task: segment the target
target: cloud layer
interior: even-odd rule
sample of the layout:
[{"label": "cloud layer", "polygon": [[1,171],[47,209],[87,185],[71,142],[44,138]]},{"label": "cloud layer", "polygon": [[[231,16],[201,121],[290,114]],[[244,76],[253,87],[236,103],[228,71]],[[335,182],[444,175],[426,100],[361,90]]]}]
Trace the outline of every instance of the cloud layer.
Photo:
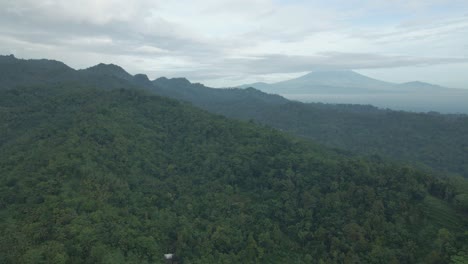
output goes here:
[{"label": "cloud layer", "polygon": [[[120,64],[134,73],[143,72],[153,77],[166,76],[185,76],[193,80],[219,86],[239,84],[243,82],[272,80],[320,68],[383,69],[388,72],[403,67],[407,69],[445,65],[464,67],[468,64],[468,2],[455,0],[358,1],[332,0],[328,1],[240,0],[168,1],[156,0],[99,0],[68,1],[62,0],[17,0],[13,1],[0,1],[0,54],[12,53],[25,58],[51,58],[61,60],[74,67],[83,68],[101,62],[110,62]],[[468,79],[456,78],[459,86],[468,85]],[[448,72],[441,72],[441,80],[447,79]]]}]

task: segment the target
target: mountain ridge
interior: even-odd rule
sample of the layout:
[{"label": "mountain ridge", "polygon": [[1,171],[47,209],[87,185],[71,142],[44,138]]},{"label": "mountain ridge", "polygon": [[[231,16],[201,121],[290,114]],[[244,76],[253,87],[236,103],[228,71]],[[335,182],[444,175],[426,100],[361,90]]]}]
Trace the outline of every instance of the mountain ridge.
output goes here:
[{"label": "mountain ridge", "polygon": [[96,65],[79,71],[88,73],[106,75],[112,76],[120,78],[127,80],[129,80],[133,78],[133,76],[126,71],[120,66],[113,64],[108,64],[100,63]]},{"label": "mountain ridge", "polygon": [[[444,173],[458,173],[468,178],[468,170],[466,146],[468,131],[466,115],[452,114],[448,115],[431,112],[427,114],[396,111],[381,109],[367,105],[308,103],[292,101],[278,95],[265,93],[256,89],[242,89],[238,88],[222,89],[210,88],[198,83],[192,83],[185,79],[169,79],[164,77],[148,82],[145,77],[136,75],[127,81],[110,75],[87,74],[77,71],[49,78],[50,74],[39,69],[31,75],[21,71],[10,71],[16,68],[6,64],[3,71],[0,66],[0,87],[12,89],[18,86],[42,84],[53,87],[70,86],[79,88],[80,86],[113,89],[143,88],[155,94],[172,98],[189,103],[213,113],[244,120],[252,120],[320,143],[330,147],[342,149],[364,155],[378,154],[389,158],[414,164],[423,165]],[[420,149],[424,145],[424,152]]]},{"label": "mountain ridge", "polygon": [[341,88],[339,90],[343,92],[352,93],[366,91],[388,92],[397,91],[401,91],[402,88],[406,88],[415,89],[413,88],[427,87],[443,89],[454,89],[418,81],[412,81],[399,84],[397,83],[383,81],[363,75],[351,70],[316,70],[295,78],[272,83],[258,82],[256,83],[246,84],[238,86],[243,88],[250,87],[258,88],[264,91],[278,93],[282,94],[289,93],[327,92],[324,88],[334,89]]},{"label": "mountain ridge", "polygon": [[317,71],[292,79],[269,84],[261,83],[242,85],[239,87],[253,87],[265,92],[279,94],[291,100],[295,100],[305,102],[319,102],[339,104],[371,104],[383,108],[388,108],[396,110],[401,110],[421,112],[435,111],[449,113],[468,113],[468,89],[455,89],[418,81],[414,81],[405,83],[396,83],[386,82],[371,78],[353,71],[345,70],[338,71]]}]

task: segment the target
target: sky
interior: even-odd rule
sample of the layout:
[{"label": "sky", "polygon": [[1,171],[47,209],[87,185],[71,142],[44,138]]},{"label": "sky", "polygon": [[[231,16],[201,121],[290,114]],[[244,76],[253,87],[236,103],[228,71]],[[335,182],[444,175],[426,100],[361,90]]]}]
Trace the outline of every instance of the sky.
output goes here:
[{"label": "sky", "polygon": [[455,88],[468,88],[468,0],[462,0],[225,0],[79,0],[0,0],[0,55],[14,54],[17,58],[34,59],[44,58],[59,60],[76,69],[86,68],[102,62],[118,64],[133,74],[144,73],[153,79],[159,77],[182,77],[214,87],[226,87],[255,82],[275,82],[299,76],[310,71],[328,69],[351,69],[368,76],[391,82],[423,81]]}]

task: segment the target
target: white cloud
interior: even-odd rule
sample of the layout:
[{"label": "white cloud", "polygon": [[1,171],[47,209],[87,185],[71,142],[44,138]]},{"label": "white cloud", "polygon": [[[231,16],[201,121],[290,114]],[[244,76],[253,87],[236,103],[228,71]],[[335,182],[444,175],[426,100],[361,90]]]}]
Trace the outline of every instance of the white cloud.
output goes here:
[{"label": "white cloud", "polygon": [[[276,79],[300,73],[314,67],[326,67],[360,69],[386,67],[390,73],[393,67],[450,64],[455,68],[468,58],[468,16],[468,2],[459,0],[386,0],[368,1],[348,0],[310,1],[294,0],[290,1],[274,0],[187,0],[173,1],[151,0],[85,0],[81,1],[49,0],[18,0],[14,1],[0,1],[0,53],[15,53],[19,56],[36,58],[45,57],[63,60],[72,66],[82,67],[103,61],[119,64],[131,71],[149,73],[151,78],[164,74],[172,76],[182,74],[203,82],[219,82],[220,78],[231,81]],[[468,83],[468,77],[458,78],[453,77],[461,82]]]},{"label": "white cloud", "polygon": [[156,47],[154,46],[145,45],[135,48],[136,53],[137,52],[140,52],[148,54],[155,54],[168,53],[168,51],[167,50]]}]

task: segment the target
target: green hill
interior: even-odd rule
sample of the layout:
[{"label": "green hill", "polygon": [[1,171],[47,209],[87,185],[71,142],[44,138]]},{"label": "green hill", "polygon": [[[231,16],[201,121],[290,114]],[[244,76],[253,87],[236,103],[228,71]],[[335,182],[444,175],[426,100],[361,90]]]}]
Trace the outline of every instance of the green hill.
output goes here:
[{"label": "green hill", "polygon": [[[458,230],[467,228],[466,218],[459,216],[464,208],[455,207],[454,198],[458,192],[451,183],[414,169],[377,160],[371,161],[351,157],[249,122],[235,121],[200,110],[189,105],[134,89],[99,89],[63,86],[7,89],[0,91],[0,217],[0,263],[163,263],[162,254],[175,253],[183,263],[447,263],[452,259],[462,260],[466,237]],[[447,218],[456,222],[457,226],[433,217],[433,206],[455,213]]]},{"label": "green hill", "polygon": [[[338,148],[364,155],[377,155],[414,165],[428,167],[444,173],[458,173],[468,178],[468,115],[446,115],[435,113],[414,113],[379,109],[368,105],[340,105],[313,103],[303,103],[284,100],[276,100],[275,95],[264,94],[252,88],[243,90],[235,89],[215,89],[204,87],[198,84],[182,83],[172,80],[166,80],[162,82],[158,80],[154,81],[155,87],[150,88],[156,93],[192,103],[211,112],[243,120],[253,120],[304,138],[310,139],[330,147]],[[238,94],[243,94],[247,99],[240,99]],[[178,91],[191,91],[182,93]]]},{"label": "green hill", "polygon": [[263,93],[253,88],[243,89],[215,89],[192,83],[183,78],[168,79],[163,77],[150,82],[145,75],[131,75],[119,66],[102,64],[83,70],[76,71],[59,62],[47,60],[21,60],[11,56],[0,56],[0,89],[12,89],[16,87],[35,85],[64,86],[83,86],[104,89],[139,87],[160,95],[182,100],[214,113],[243,120],[252,120],[320,143],[329,147],[337,148],[368,156],[376,155],[417,166],[431,168],[443,174],[459,174],[468,178],[468,115],[446,115],[435,113],[414,113],[379,109],[368,105],[338,105],[314,103],[301,103],[288,100],[280,96]]}]

